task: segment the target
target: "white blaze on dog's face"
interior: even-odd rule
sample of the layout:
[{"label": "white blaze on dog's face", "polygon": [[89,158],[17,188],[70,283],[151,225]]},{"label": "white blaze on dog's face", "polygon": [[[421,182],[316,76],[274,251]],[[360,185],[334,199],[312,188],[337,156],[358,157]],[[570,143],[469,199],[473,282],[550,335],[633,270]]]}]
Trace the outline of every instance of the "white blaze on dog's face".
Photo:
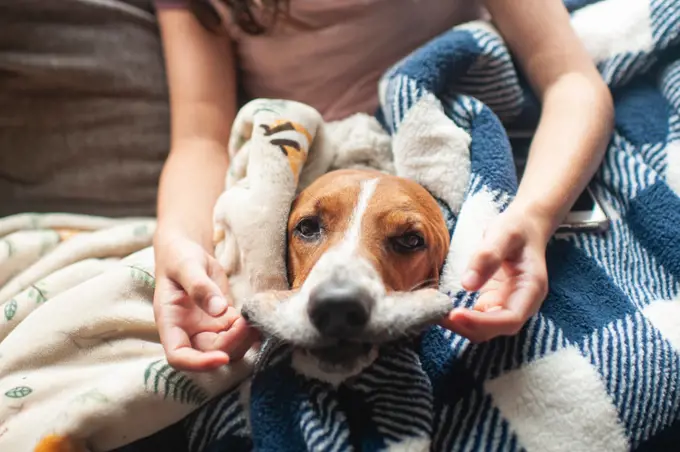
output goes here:
[{"label": "white blaze on dog's face", "polygon": [[300,306],[299,314],[308,316],[306,324],[315,328],[326,346],[315,351],[319,361],[337,362],[350,361],[369,351],[372,347],[360,339],[371,326],[372,314],[379,308],[395,302],[390,294],[407,293],[426,287],[437,287],[439,276],[449,245],[449,236],[443,216],[434,198],[422,187],[413,181],[372,171],[340,170],[322,176],[300,194],[293,204],[288,225],[288,261],[289,279],[296,305]]}]

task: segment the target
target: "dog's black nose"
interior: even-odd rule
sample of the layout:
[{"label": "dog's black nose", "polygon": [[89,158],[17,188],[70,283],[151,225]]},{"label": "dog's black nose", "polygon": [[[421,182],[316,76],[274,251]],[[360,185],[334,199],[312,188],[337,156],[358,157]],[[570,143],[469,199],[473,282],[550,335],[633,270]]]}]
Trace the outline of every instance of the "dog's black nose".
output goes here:
[{"label": "dog's black nose", "polygon": [[308,307],[308,314],[312,323],[322,335],[327,337],[347,339],[359,334],[368,323],[374,302],[373,297],[364,289],[350,282],[328,282],[318,286],[311,292]]}]

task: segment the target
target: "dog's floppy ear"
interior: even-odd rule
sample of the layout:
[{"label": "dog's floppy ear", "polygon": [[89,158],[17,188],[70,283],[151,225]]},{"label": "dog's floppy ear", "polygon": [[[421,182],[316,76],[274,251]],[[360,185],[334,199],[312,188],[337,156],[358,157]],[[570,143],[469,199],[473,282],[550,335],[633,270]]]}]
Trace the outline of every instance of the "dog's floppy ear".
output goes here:
[{"label": "dog's floppy ear", "polygon": [[444,224],[442,227],[434,227],[432,235],[434,242],[430,244],[431,252],[430,256],[431,260],[430,265],[432,269],[432,273],[429,277],[434,281],[436,281],[435,288],[439,285],[440,278],[448,253],[450,246],[450,239],[448,231]]},{"label": "dog's floppy ear", "polygon": [[376,306],[371,323],[375,339],[381,342],[392,340],[411,332],[416,332],[442,319],[451,309],[451,300],[449,296],[433,288],[427,288],[414,291],[392,293]]}]

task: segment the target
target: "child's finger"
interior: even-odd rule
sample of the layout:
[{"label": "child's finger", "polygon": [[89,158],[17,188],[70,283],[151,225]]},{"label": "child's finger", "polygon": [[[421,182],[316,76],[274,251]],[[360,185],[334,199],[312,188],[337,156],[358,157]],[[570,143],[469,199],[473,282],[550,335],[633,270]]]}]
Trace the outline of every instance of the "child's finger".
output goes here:
[{"label": "child's finger", "polygon": [[245,354],[260,338],[259,332],[253,328],[246,326],[237,325],[235,329],[219,334],[226,336],[224,340],[224,344],[221,349],[229,355],[231,362],[233,362],[241,359]]},{"label": "child's finger", "polygon": [[219,350],[219,332],[203,331],[191,336],[190,341],[191,339],[192,348],[199,351],[204,352]]},{"label": "child's finger", "polygon": [[547,295],[547,277],[543,278],[534,277],[531,280],[522,282],[510,295],[506,303],[506,308],[525,318],[528,318],[536,313]]},{"label": "child's finger", "polygon": [[490,250],[484,249],[475,254],[471,260],[467,270],[462,279],[461,283],[464,289],[471,292],[478,291],[499,268],[502,262],[502,256],[495,250]]},{"label": "child's finger", "polygon": [[214,369],[229,362],[229,358],[227,354],[221,351],[201,352],[193,348],[189,337],[185,331],[179,327],[174,325],[169,325],[161,323],[159,326],[159,332],[168,362],[173,367],[180,370],[198,371]]},{"label": "child's finger", "polygon": [[219,349],[227,353],[232,361],[241,359],[246,352],[259,337],[257,331],[247,325],[243,318],[239,318],[227,331],[220,332],[219,337],[216,343]]},{"label": "child's finger", "polygon": [[461,282],[465,289],[472,292],[477,291],[497,272],[505,260],[514,254],[522,245],[522,239],[520,235],[500,232],[491,231],[488,236],[484,238],[482,246],[472,257]]},{"label": "child's finger", "polygon": [[485,312],[481,312],[465,309],[456,309],[451,312],[446,320],[441,325],[467,338],[473,342],[485,342],[498,336],[511,336],[518,333],[526,321],[514,312],[504,309],[498,309]]},{"label": "child's finger", "polygon": [[204,268],[197,262],[191,261],[187,261],[181,268],[174,277],[193,301],[200,306],[209,314],[213,316],[219,316],[224,313],[228,306],[228,302],[216,282],[211,279]]},{"label": "child's finger", "polygon": [[[226,311],[219,316],[213,317],[194,305],[190,309],[184,310],[179,310],[171,305],[160,309],[161,312],[158,317],[161,321],[180,327],[191,338],[200,333],[205,332],[217,333],[221,331],[229,329],[234,322],[240,317],[237,309],[229,306]],[[188,295],[183,296],[188,297]]]},{"label": "child's finger", "polygon": [[208,276],[216,283],[222,294],[227,300],[230,305],[233,305],[233,297],[230,288],[229,284],[229,280],[226,272],[223,268],[217,261],[213,259],[209,265]]},{"label": "child's finger", "polygon": [[219,325],[219,330],[211,329],[209,330],[217,332],[230,329],[235,322],[241,317],[239,312],[235,307],[229,306],[225,312],[218,317],[205,317],[201,319],[201,324],[206,326],[202,331],[207,331],[209,327],[207,326]]},{"label": "child's finger", "polygon": [[467,339],[473,343],[480,343],[490,339],[485,331],[476,329],[474,325],[468,322],[464,317],[452,312],[449,316],[440,321],[439,325]]},{"label": "child's finger", "polygon": [[475,329],[482,331],[487,331],[493,336],[503,335],[508,336],[514,335],[519,332],[526,321],[526,318],[514,311],[507,309],[496,309],[484,312],[472,311],[470,310],[464,313],[468,322]]},{"label": "child's finger", "polygon": [[503,305],[502,302],[498,301],[499,302],[487,302],[482,304],[478,303],[473,306],[472,309],[479,312],[492,312],[494,311],[503,309]]},{"label": "child's finger", "polygon": [[[480,296],[475,303],[473,307],[474,310],[482,312],[503,308],[513,289],[514,289],[514,285],[510,281],[505,281],[500,284],[492,284],[497,281],[492,280],[484,286],[484,291]],[[492,290],[488,290],[491,286],[495,286]]]},{"label": "child's finger", "polygon": [[219,351],[201,352],[191,348],[181,348],[173,351],[173,353],[167,355],[168,363],[174,368],[178,370],[197,372],[214,370],[222,366],[227,365],[230,361],[229,356],[223,352]]}]

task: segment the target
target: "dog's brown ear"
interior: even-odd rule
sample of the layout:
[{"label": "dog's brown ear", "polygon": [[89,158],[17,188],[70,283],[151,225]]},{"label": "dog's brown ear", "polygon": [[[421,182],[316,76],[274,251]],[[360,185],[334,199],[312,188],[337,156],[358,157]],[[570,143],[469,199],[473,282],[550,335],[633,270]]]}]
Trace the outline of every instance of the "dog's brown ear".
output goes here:
[{"label": "dog's brown ear", "polygon": [[438,287],[440,275],[446,259],[450,245],[450,240],[448,230],[445,226],[443,227],[435,227],[433,233],[433,241],[430,245],[430,256],[431,260],[430,264],[432,271],[430,278],[434,282],[433,287]]}]

